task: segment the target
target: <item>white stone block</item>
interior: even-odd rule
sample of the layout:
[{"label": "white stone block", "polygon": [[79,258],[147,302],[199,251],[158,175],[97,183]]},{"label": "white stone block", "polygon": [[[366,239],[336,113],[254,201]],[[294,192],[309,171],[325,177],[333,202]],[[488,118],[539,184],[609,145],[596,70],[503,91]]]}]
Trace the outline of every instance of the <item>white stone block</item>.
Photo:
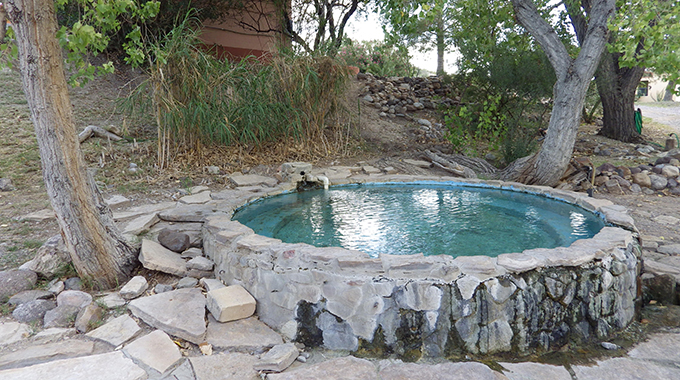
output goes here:
[{"label": "white stone block", "polygon": [[254,314],[256,307],[256,301],[244,288],[239,285],[235,285],[213,290],[207,293],[207,307],[215,319],[220,322],[226,322],[246,318]]}]

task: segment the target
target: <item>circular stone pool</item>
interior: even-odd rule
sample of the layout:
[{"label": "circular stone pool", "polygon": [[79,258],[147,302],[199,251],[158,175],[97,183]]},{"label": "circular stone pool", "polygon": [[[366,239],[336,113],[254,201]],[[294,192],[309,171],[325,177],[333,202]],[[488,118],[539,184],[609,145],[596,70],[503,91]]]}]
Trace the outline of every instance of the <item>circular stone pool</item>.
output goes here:
[{"label": "circular stone pool", "polygon": [[566,202],[603,216],[605,226],[591,237],[585,237],[555,248],[532,248],[490,256],[483,254],[470,256],[381,254],[376,258],[362,251],[338,246],[320,247],[299,242],[291,243],[258,234],[248,227],[231,219],[231,211],[250,203],[294,190],[297,184],[288,182],[276,186],[230,190],[203,221],[202,231],[204,251],[215,263],[215,274],[227,285],[241,285],[256,298],[258,318],[291,339],[305,344],[375,356],[396,356],[405,360],[416,360],[421,357],[446,357],[450,355],[508,352],[519,354],[559,349],[568,343],[607,339],[610,334],[627,326],[634,318],[639,305],[638,284],[641,262],[638,232],[625,208],[606,200],[591,198],[584,194],[507,182],[435,177],[352,175],[348,179],[331,180],[331,185],[373,182],[394,182],[399,188],[415,181],[426,182],[436,188],[438,184],[468,186],[467,190],[476,192],[482,189],[514,191]]},{"label": "circular stone pool", "polygon": [[565,247],[579,239],[591,238],[605,226],[603,220],[595,214],[575,205],[533,194],[490,188],[473,188],[450,183],[431,183],[387,184],[383,183],[334,187],[330,189],[290,193],[262,199],[237,210],[233,218],[261,235],[279,239],[287,243],[305,243],[320,247],[339,247],[360,250],[375,258],[382,254],[406,255],[411,254],[464,256],[479,255],[496,256],[503,253],[521,252],[527,249]]}]

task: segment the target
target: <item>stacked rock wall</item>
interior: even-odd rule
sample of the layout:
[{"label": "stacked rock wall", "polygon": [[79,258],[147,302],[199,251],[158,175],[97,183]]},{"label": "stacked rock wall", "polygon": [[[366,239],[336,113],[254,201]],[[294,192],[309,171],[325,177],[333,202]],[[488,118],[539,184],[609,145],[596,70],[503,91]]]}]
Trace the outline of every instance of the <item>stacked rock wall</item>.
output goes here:
[{"label": "stacked rock wall", "polygon": [[370,74],[360,74],[356,77],[365,84],[360,93],[360,97],[364,102],[382,111],[381,116],[398,116],[405,117],[409,114],[424,109],[434,110],[439,105],[452,105],[458,102],[457,98],[453,93],[452,87],[442,82],[441,78],[434,76],[425,78],[417,77],[413,78],[407,77],[376,77]]},{"label": "stacked rock wall", "polygon": [[[362,252],[336,248],[319,248],[304,244],[289,244],[255,234],[251,229],[223,216],[209,217],[204,225],[204,250],[216,263],[216,273],[226,284],[242,284],[257,300],[259,318],[291,338],[312,346],[323,346],[329,349],[369,352],[377,356],[394,354],[407,360],[415,360],[422,356],[445,356],[455,353],[492,353],[513,351],[520,353],[557,349],[569,341],[584,341],[603,338],[629,324],[636,314],[640,252],[635,233],[620,227],[606,227],[592,239],[578,240],[569,247],[550,249],[537,249],[490,258],[486,256],[461,257],[412,255],[406,256],[383,255],[375,260]],[[610,222],[619,222],[634,231],[630,218],[620,209],[608,202],[543,188],[533,188],[496,182],[497,187],[512,187],[552,194],[610,216]]]}]

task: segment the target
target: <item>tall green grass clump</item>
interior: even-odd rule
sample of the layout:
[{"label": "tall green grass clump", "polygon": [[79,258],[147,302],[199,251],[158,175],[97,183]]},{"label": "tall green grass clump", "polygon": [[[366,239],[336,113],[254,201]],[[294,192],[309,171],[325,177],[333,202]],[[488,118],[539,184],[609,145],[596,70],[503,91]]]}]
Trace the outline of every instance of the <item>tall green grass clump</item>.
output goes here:
[{"label": "tall green grass clump", "polygon": [[193,149],[203,144],[240,144],[251,146],[279,140],[296,141],[311,149],[323,149],[327,154],[341,143],[336,139],[329,141],[329,131],[336,132],[336,136],[347,136],[337,131],[337,113],[343,109],[342,104],[349,77],[345,68],[328,57],[298,57],[283,54],[259,61],[251,57],[236,63],[216,59],[199,39],[200,23],[188,16],[160,41],[152,44],[151,49],[153,58],[148,67],[148,78],[135,89],[122,105],[130,112],[153,112],[158,126],[158,151],[159,167],[164,168],[176,153]]}]

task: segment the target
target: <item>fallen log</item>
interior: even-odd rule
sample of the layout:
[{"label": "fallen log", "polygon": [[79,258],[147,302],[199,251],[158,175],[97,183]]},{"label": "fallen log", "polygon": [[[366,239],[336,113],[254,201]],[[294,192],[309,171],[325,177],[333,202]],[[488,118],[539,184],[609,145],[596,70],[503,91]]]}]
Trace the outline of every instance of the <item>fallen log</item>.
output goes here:
[{"label": "fallen log", "polygon": [[119,141],[123,138],[103,128],[93,125],[89,125],[78,135],[79,143],[82,143],[91,137],[97,137],[107,139],[113,141]]},{"label": "fallen log", "polygon": [[459,177],[470,178],[477,178],[477,176],[473,170],[465,166],[461,165],[454,161],[448,159],[436,153],[429,150],[423,152],[426,159],[430,160],[434,165]]}]

